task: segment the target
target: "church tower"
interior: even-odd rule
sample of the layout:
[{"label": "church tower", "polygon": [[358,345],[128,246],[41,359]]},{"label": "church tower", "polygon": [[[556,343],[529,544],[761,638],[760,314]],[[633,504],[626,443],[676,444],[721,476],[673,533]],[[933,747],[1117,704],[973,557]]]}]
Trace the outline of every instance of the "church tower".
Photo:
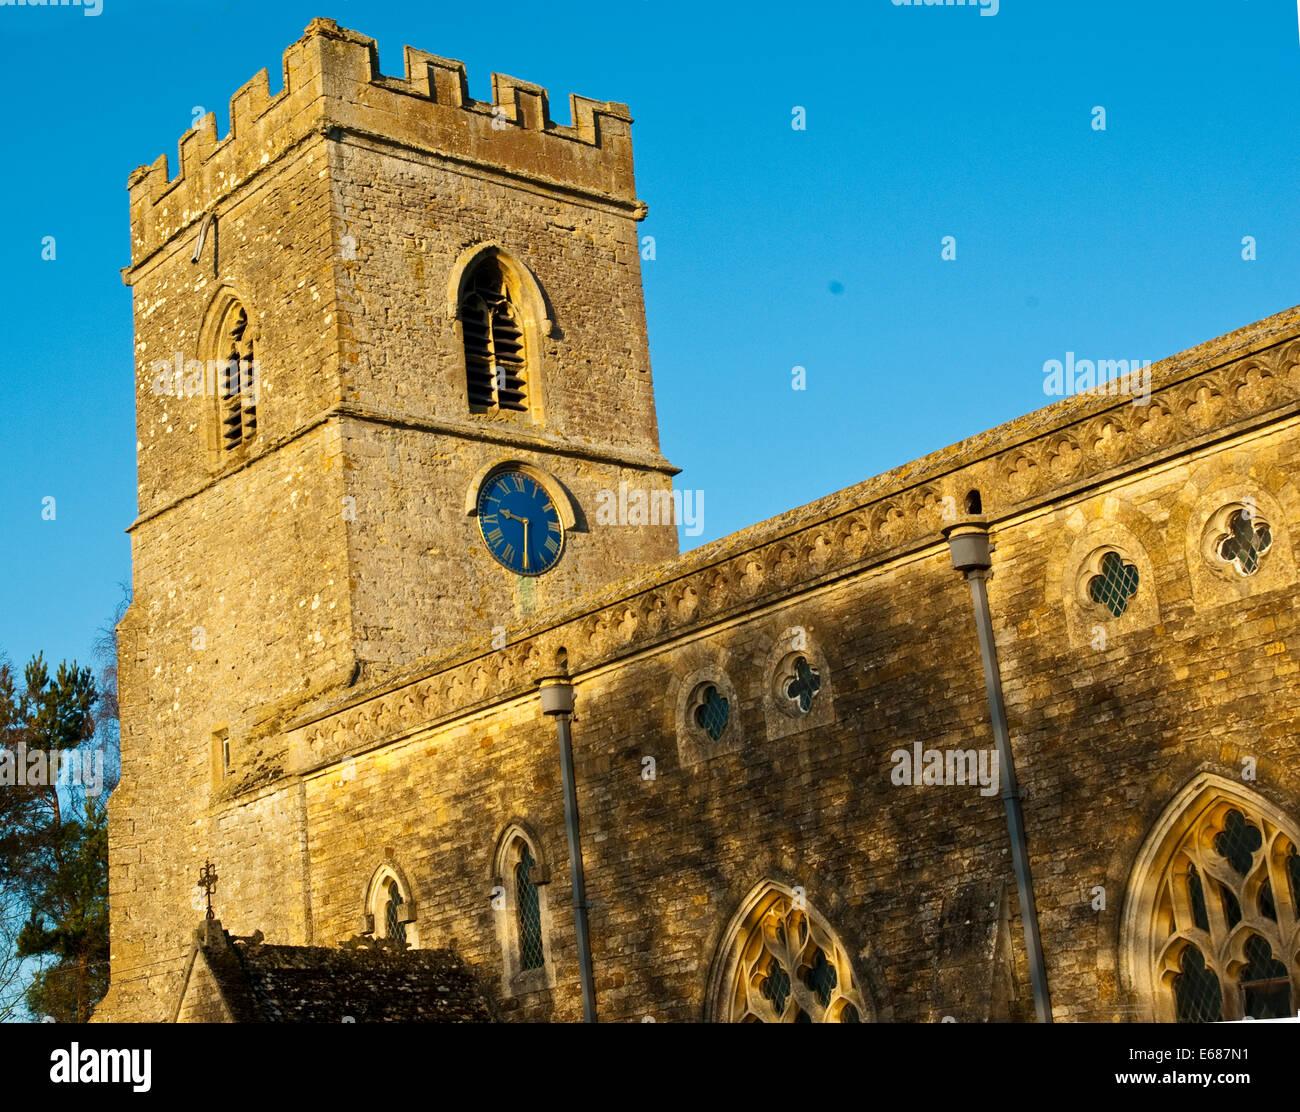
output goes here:
[{"label": "church tower", "polygon": [[[491,104],[469,98],[464,65],[407,47],[403,78],[381,75],[374,40],[318,18],[283,56],[283,90],[271,98],[264,70],[233,95],[228,136],[219,141],[211,112],[180,140],[180,173],[170,181],[166,156],[130,176],[131,264],[122,273],[134,294],[139,515],[132,527],[134,601],[119,630],[124,780],[115,798],[111,855],[114,973],[173,955],[169,924],[189,924],[195,855],[220,835],[210,805],[229,776],[275,778],[283,764],[271,738],[306,704],[473,644],[485,645],[529,620],[677,553],[669,465],[660,453],[644,318],[637,225],[647,209],[635,196],[629,114],[623,105],[571,96],[571,125],[553,123],[544,88],[493,74]],[[115,985],[108,1012],[130,991],[167,993],[150,976],[133,990]],[[600,515],[609,505],[654,506],[654,515]]]}]

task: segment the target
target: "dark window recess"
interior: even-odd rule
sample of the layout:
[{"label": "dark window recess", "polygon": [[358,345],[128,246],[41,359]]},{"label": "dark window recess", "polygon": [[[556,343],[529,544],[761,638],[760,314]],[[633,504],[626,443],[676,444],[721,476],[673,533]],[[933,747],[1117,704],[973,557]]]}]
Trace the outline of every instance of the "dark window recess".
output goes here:
[{"label": "dark window recess", "polygon": [[1250,869],[1254,854],[1262,845],[1263,840],[1260,830],[1248,823],[1240,811],[1232,810],[1226,814],[1224,829],[1214,838],[1214,850],[1226,860],[1238,874],[1244,877]]},{"label": "dark window recess", "polygon": [[838,976],[835,969],[829,962],[823,950],[818,946],[811,966],[804,975],[804,982],[815,995],[824,1008],[829,1006],[833,990],[838,982]]},{"label": "dark window recess", "polygon": [[723,733],[729,718],[729,701],[718,692],[716,686],[708,685],[702,693],[702,700],[695,710],[695,723],[705,730],[711,739],[717,741]]},{"label": "dark window recess", "polygon": [[1183,954],[1180,966],[1181,972],[1175,976],[1173,984],[1178,1022],[1222,1022],[1222,991],[1217,977],[1212,971],[1207,969],[1202,954],[1193,946],[1188,946]]},{"label": "dark window recess", "polygon": [[771,1004],[774,1014],[778,1017],[782,1016],[791,992],[791,984],[789,976],[784,967],[773,957],[769,963],[764,977],[760,982],[759,987],[762,994]]},{"label": "dark window recess", "polygon": [[1208,932],[1210,928],[1202,883],[1198,872],[1194,866],[1189,868],[1188,878],[1188,887],[1195,926]]},{"label": "dark window recess", "polygon": [[523,332],[518,311],[512,300],[504,271],[497,259],[487,258],[478,264],[469,278],[461,305],[461,317],[465,348],[469,405],[473,412],[522,411],[527,410]]},{"label": "dark window recess", "polygon": [[819,673],[811,667],[806,658],[800,656],[795,662],[794,676],[786,683],[785,696],[795,703],[800,713],[805,714],[809,711],[814,697],[820,689],[821,683]]},{"label": "dark window recess", "polygon": [[223,356],[218,375],[218,386],[222,450],[233,450],[250,441],[257,432],[257,411],[256,407],[257,373],[252,340],[248,333],[248,319],[242,307],[234,306],[228,317],[228,325],[223,334]]},{"label": "dark window recess", "polygon": [[1290,981],[1286,966],[1274,957],[1271,946],[1265,939],[1253,934],[1245,943],[1245,955],[1248,960],[1239,977],[1242,998],[1243,1014],[1257,1020],[1292,1017]]}]

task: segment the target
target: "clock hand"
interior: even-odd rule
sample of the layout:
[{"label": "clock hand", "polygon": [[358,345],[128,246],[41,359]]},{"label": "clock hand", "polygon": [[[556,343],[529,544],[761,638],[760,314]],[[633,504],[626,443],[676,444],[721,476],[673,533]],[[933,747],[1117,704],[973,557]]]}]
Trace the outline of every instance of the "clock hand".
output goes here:
[{"label": "clock hand", "polygon": [[523,566],[524,570],[529,570],[528,543],[528,533],[530,521],[527,517],[518,519],[522,521],[523,527]]}]

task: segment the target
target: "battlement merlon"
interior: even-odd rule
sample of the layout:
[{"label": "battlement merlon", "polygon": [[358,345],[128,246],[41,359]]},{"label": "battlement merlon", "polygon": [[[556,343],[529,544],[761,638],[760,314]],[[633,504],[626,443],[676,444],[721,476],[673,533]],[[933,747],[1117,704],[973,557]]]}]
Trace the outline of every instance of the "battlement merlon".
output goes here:
[{"label": "battlement merlon", "polygon": [[283,55],[283,89],[272,99],[265,69],[234,93],[230,103],[230,133],[217,139],[215,116],[210,112],[179,140],[180,173],[170,181],[166,154],[129,176],[133,267],[216,208],[221,200],[313,134],[335,139],[350,135],[391,143],[507,174],[624,209],[634,220],[643,218],[646,206],[635,198],[629,110],[622,104],[570,95],[572,125],[560,126],[550,120],[547,91],[538,85],[493,73],[491,103],[470,99],[464,64],[406,46],[402,79],[381,74],[375,40],[326,19],[315,19]]}]

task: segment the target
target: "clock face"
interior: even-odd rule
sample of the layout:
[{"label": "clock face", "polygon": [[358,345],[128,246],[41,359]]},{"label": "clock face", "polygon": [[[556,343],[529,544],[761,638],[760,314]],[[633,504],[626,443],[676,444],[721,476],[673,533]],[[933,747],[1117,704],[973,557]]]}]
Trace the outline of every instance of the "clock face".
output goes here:
[{"label": "clock face", "polygon": [[493,474],[484,484],[478,496],[477,511],[480,531],[489,550],[496,560],[515,573],[525,576],[537,576],[553,568],[563,553],[565,536],[556,506],[546,491],[531,475],[517,470],[505,470]]}]

